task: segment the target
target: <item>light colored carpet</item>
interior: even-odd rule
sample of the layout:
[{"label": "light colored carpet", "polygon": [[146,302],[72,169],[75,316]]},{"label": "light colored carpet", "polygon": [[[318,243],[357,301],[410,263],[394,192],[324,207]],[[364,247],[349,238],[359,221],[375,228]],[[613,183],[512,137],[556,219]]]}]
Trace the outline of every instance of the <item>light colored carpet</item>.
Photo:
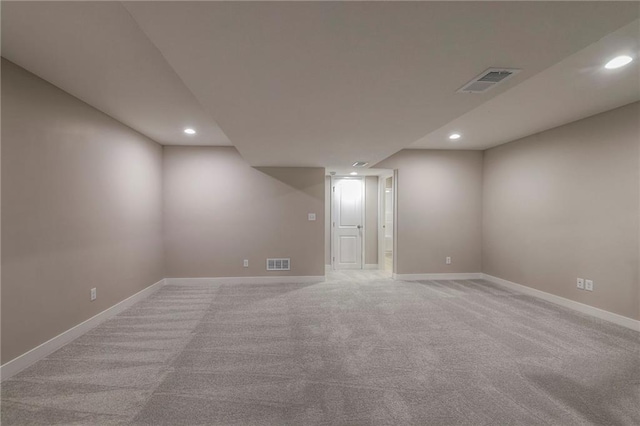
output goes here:
[{"label": "light colored carpet", "polygon": [[2,425],[76,424],[81,425],[133,424],[138,425],[399,425],[408,424],[431,425],[640,425],[640,334],[480,281],[395,282],[378,271],[332,273],[326,283],[314,284],[169,286],[73,342],[2,385]]}]

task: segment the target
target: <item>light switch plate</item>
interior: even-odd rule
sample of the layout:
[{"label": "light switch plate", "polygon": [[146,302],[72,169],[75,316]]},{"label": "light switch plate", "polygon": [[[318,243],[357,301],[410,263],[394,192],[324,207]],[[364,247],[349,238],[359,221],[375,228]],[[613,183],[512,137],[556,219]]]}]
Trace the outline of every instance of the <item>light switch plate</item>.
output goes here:
[{"label": "light switch plate", "polygon": [[308,216],[308,220],[311,221],[315,221],[316,219],[316,214],[314,213],[309,213]]},{"label": "light switch plate", "polygon": [[585,288],[584,279],[582,278],[577,278],[577,288],[579,289],[583,289]]}]

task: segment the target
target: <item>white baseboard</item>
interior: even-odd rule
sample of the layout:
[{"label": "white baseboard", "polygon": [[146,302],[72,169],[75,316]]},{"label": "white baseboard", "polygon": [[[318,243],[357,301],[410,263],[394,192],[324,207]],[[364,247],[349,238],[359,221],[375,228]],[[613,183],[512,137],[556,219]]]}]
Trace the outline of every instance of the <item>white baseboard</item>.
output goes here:
[{"label": "white baseboard", "polygon": [[8,362],[0,366],[0,382],[8,379],[38,361],[44,358],[97,326],[108,319],[120,313],[139,301],[149,296],[164,285],[165,280],[163,279],[105,310],[64,332],[43,343],[27,352]]},{"label": "white baseboard", "polygon": [[377,264],[365,264],[363,269],[368,270],[377,270],[379,269],[379,265]]},{"label": "white baseboard", "polygon": [[610,322],[636,331],[640,331],[640,321],[639,321],[575,301],[559,296],[516,283],[500,278],[486,274],[482,274],[482,279],[525,294],[536,297],[561,306]]},{"label": "white baseboard", "polygon": [[316,283],[325,281],[325,276],[260,276],[256,277],[207,277],[185,278],[165,278],[165,284],[170,285],[201,284],[268,284],[291,283]]},{"label": "white baseboard", "polygon": [[481,273],[438,273],[416,274],[398,274],[394,273],[392,276],[394,280],[414,281],[425,280],[458,280],[481,279],[483,274]]}]

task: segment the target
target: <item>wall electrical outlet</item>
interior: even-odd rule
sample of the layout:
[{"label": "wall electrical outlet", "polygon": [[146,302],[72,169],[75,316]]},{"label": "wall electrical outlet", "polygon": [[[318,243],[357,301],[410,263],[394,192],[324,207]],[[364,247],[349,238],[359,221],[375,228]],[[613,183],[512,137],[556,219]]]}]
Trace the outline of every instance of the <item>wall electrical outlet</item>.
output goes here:
[{"label": "wall electrical outlet", "polygon": [[577,278],[577,288],[580,289],[584,289],[585,287],[585,283],[583,278]]},{"label": "wall electrical outlet", "polygon": [[594,283],[593,280],[591,280],[587,279],[585,282],[585,289],[588,291],[593,291],[594,287]]},{"label": "wall electrical outlet", "polygon": [[452,258],[450,257],[446,257],[446,264],[449,265],[452,263]]},{"label": "wall electrical outlet", "polygon": [[311,221],[315,221],[316,219],[316,214],[314,213],[308,213],[308,220]]},{"label": "wall electrical outlet", "polygon": [[92,301],[96,300],[97,296],[97,290],[96,288],[92,288],[90,292],[90,300]]},{"label": "wall electrical outlet", "polygon": [[247,267],[249,266],[249,262],[248,259],[244,259],[243,263],[243,267]]}]

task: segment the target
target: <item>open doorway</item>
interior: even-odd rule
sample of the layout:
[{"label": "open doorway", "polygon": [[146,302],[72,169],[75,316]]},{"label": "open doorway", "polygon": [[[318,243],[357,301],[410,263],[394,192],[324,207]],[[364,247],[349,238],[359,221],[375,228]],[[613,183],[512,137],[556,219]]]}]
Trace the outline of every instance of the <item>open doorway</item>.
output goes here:
[{"label": "open doorway", "polygon": [[[393,170],[368,169],[361,171],[355,176],[350,172],[346,172],[342,176],[327,170],[326,188],[326,261],[327,269],[334,270],[384,270],[392,272],[392,267],[386,259],[386,255],[393,256],[393,194],[387,195],[383,187],[388,184],[393,187],[393,180],[387,184],[387,178],[393,176]],[[385,209],[389,209],[388,215]]]}]

